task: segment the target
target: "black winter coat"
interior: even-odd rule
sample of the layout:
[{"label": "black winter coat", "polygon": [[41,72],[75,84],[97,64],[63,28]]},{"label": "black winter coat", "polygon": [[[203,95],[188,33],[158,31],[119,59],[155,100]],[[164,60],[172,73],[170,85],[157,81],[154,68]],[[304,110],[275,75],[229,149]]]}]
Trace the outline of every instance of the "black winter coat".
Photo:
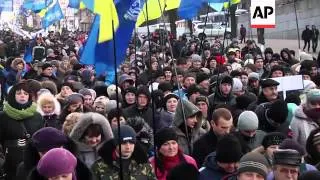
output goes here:
[{"label": "black winter coat", "polygon": [[148,123],[150,127],[153,127],[153,121],[152,108],[148,106],[147,108],[142,109],[138,109],[137,105],[133,105],[129,107],[123,110],[123,111],[125,118],[135,117],[137,116],[141,117]]},{"label": "black winter coat", "polygon": [[216,150],[217,142],[218,142],[218,138],[212,130],[211,130],[205,134],[198,140],[194,143],[193,147],[194,147],[192,155],[192,157],[196,160],[198,167],[202,167],[203,164],[207,155],[208,155]]},{"label": "black winter coat", "polygon": [[29,138],[38,130],[44,126],[44,122],[40,114],[36,112],[32,117],[21,120],[15,120],[10,117],[4,112],[0,112],[0,142],[4,150],[6,159],[4,166],[7,175],[6,179],[12,180],[16,173],[17,166],[23,159],[23,153],[25,146],[18,146],[18,139],[26,139],[25,131],[22,124],[23,123],[28,134],[29,134]]}]

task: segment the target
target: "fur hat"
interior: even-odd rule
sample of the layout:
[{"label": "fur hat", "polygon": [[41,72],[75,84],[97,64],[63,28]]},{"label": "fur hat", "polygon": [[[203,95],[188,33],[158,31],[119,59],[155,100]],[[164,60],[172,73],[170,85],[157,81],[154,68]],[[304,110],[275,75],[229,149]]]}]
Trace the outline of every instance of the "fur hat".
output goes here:
[{"label": "fur hat", "polygon": [[92,124],[98,124],[102,128],[104,141],[107,141],[113,138],[113,134],[108,120],[102,115],[98,113],[93,112],[83,113],[79,120],[75,125],[72,130],[70,134],[70,137],[75,140],[78,141],[82,138],[84,134],[88,127]]},{"label": "fur hat", "polygon": [[50,93],[43,93],[38,97],[37,104],[37,112],[39,112],[42,116],[47,115],[43,113],[42,106],[48,104],[49,104],[53,105],[54,109],[53,114],[58,115],[60,115],[61,111],[61,106],[57,99]]},{"label": "fur hat", "polygon": [[83,114],[78,112],[74,112],[72,113],[71,113],[66,117],[62,127],[62,130],[65,135],[69,136],[69,135],[71,132],[75,124],[79,121],[80,117]]},{"label": "fur hat", "polygon": [[42,81],[41,84],[42,88],[48,89],[53,95],[57,95],[58,93],[57,85],[53,82],[51,81]]},{"label": "fur hat", "polygon": [[22,63],[24,67],[25,65],[25,61],[21,58],[16,58],[12,61],[11,66],[12,68],[16,70],[17,70],[17,65]]}]

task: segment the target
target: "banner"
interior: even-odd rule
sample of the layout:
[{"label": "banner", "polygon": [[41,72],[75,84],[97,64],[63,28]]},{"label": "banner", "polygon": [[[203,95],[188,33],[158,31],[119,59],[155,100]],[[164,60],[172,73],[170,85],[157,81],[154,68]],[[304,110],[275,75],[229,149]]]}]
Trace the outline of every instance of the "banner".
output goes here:
[{"label": "banner", "polygon": [[48,10],[42,20],[42,26],[44,29],[48,27],[57,21],[62,19],[64,16],[59,3],[58,4],[58,0],[55,5]]},{"label": "banner", "polygon": [[251,5],[250,9],[251,13],[251,28],[275,28],[275,22],[276,24],[275,15],[275,0],[251,0]]}]

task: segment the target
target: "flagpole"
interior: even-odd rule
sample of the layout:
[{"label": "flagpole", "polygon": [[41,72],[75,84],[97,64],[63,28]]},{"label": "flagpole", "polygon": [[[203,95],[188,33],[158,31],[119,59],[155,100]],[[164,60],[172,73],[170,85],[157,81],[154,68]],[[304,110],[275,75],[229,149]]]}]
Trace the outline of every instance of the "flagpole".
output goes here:
[{"label": "flagpole", "polygon": [[[117,122],[118,134],[117,134],[119,138],[121,137],[120,128],[120,116],[119,109],[120,111],[119,102],[119,94],[118,89],[119,87],[118,82],[117,65],[116,47],[116,40],[115,31],[114,22],[112,18],[112,28],[113,46],[114,64],[114,72],[115,76],[116,94],[116,98],[117,106],[116,104],[117,112]],[[120,180],[123,180],[123,171],[122,156],[121,143],[118,144],[119,148],[119,155],[120,155],[119,159],[120,169],[119,174]]]},{"label": "flagpole", "polygon": [[[189,139],[189,133],[187,129],[187,125],[186,120],[184,106],[182,99],[181,92],[181,86],[179,82],[177,82],[178,90],[178,94],[180,101],[182,111],[183,119],[185,126],[186,133],[187,137],[186,136],[188,143],[188,149],[191,154],[191,147]],[[167,36],[168,41],[169,43],[169,47],[172,59],[173,68],[175,76],[177,77],[178,76],[177,72],[177,68],[176,61],[177,60],[173,59],[173,52],[172,47],[171,45],[169,36]],[[161,5],[160,0],[158,0],[159,7],[162,15],[161,16],[162,20],[164,21],[163,17],[162,17],[164,12],[161,7]],[[165,1],[165,5],[166,7],[166,3]],[[165,29],[166,31],[166,27],[165,25]]]},{"label": "flagpole", "polygon": [[298,21],[297,13],[296,2],[295,1],[297,0],[293,0],[294,9],[296,22],[296,25],[298,37],[298,45],[299,51],[301,47],[300,46],[300,35]]}]

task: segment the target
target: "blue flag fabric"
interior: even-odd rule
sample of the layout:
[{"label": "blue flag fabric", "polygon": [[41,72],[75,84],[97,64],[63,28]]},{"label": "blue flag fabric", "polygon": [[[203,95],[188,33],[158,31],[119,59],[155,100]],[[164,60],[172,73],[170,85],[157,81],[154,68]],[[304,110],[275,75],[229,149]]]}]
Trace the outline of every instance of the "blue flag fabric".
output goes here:
[{"label": "blue flag fabric", "polygon": [[181,2],[180,6],[178,10],[178,16],[184,19],[191,19],[197,15],[202,6],[204,2],[207,2],[207,0],[181,0]]},{"label": "blue flag fabric", "polygon": [[26,46],[26,49],[24,55],[24,59],[26,63],[31,63],[33,59],[32,54],[32,47],[30,43],[27,48]]},{"label": "blue flag fabric", "polygon": [[[90,34],[81,56],[80,61],[83,64],[95,64],[96,73],[99,75],[106,75],[106,83],[109,84],[113,83],[115,78],[114,69],[114,44],[113,39],[102,43],[98,43],[99,26],[100,16],[96,15]],[[119,27],[115,33],[116,53],[116,65],[117,67],[124,61],[127,48],[131,39],[132,34],[137,19],[141,9],[142,9],[144,4],[144,0],[120,0],[116,5],[119,21]],[[110,22],[110,29],[112,26],[112,22]]]},{"label": "blue flag fabric", "polygon": [[48,10],[42,20],[42,26],[44,29],[48,27],[57,21],[62,19],[64,16],[59,3],[58,0],[55,5]]},{"label": "blue flag fabric", "polygon": [[25,0],[22,6],[24,8],[30,10],[34,12],[38,12],[43,9],[49,6],[53,1],[54,0]]},{"label": "blue flag fabric", "polygon": [[224,3],[209,3],[210,7],[214,9],[219,12],[222,11],[222,10]]},{"label": "blue flag fabric", "polygon": [[69,0],[69,2],[68,7],[73,8],[79,9],[80,5],[80,0]]},{"label": "blue flag fabric", "polygon": [[0,0],[0,8],[1,12],[4,11],[2,12],[6,11],[9,12],[13,11],[13,1],[11,0]]}]

